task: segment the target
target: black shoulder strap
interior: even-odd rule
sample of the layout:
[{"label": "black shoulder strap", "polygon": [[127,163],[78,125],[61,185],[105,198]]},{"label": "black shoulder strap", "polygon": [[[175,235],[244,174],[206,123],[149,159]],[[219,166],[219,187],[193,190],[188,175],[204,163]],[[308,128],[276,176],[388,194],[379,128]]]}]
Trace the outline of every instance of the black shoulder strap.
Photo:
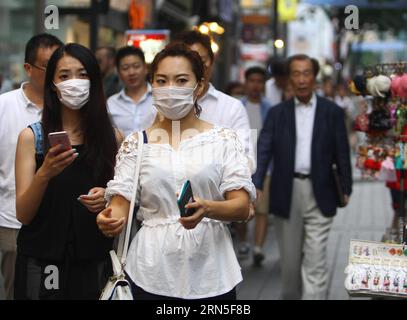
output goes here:
[{"label": "black shoulder strap", "polygon": [[143,130],[143,140],[146,145],[148,142],[147,134],[145,130]]}]

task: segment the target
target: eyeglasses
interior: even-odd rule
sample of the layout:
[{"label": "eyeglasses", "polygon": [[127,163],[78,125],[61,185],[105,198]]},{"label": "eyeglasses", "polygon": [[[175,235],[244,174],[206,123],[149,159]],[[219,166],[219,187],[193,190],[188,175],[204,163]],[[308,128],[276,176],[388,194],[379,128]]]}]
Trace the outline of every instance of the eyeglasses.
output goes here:
[{"label": "eyeglasses", "polygon": [[30,64],[32,63],[29,64],[36,68],[40,70],[45,72],[46,71],[46,67],[41,67],[34,64]]}]

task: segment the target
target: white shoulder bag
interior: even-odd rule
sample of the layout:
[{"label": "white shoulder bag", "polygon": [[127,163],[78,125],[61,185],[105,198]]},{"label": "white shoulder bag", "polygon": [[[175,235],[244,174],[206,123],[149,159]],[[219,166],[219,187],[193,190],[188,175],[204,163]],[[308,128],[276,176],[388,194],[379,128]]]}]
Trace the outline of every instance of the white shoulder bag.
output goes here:
[{"label": "white shoulder bag", "polygon": [[113,270],[113,274],[108,281],[100,296],[100,300],[133,300],[133,297],[130,283],[125,278],[124,269],[127,257],[132,224],[139,178],[141,166],[142,153],[144,142],[143,132],[138,132],[138,151],[137,164],[135,172],[132,197],[131,199],[129,212],[126,226],[120,235],[117,250],[117,254],[113,249],[108,253],[110,253]]}]

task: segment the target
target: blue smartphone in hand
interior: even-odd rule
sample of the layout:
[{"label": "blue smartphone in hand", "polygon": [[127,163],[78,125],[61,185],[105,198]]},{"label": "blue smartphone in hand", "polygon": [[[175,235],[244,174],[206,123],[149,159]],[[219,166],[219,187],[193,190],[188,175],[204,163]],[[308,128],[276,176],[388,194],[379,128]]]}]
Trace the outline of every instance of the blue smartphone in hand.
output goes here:
[{"label": "blue smartphone in hand", "polygon": [[187,180],[183,185],[177,201],[180,212],[180,216],[182,217],[186,217],[190,216],[194,214],[196,210],[194,209],[186,209],[185,206],[189,203],[191,203],[195,201],[193,197],[192,189],[191,184],[189,180]]}]

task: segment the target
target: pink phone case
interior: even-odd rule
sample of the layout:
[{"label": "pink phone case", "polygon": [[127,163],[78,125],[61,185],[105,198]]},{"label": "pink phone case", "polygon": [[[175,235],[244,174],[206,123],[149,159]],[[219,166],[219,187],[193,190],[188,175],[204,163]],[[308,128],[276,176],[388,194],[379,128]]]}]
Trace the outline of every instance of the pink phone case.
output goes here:
[{"label": "pink phone case", "polygon": [[60,152],[58,152],[58,153],[66,151],[71,149],[72,148],[71,145],[69,138],[65,130],[60,132],[58,132],[50,133],[48,136],[49,142],[51,147],[53,147],[59,144],[60,144],[63,146]]}]

